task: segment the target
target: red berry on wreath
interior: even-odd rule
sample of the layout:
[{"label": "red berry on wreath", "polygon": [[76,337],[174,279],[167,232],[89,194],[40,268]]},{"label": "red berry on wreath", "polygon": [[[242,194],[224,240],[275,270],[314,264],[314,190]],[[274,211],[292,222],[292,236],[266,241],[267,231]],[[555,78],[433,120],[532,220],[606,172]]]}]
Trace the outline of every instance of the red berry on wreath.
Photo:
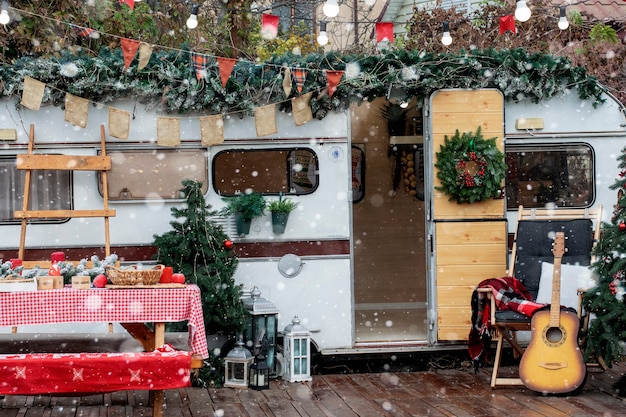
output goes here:
[{"label": "red berry on wreath", "polygon": [[626,223],[622,222],[618,225],[619,230],[622,231],[626,231]]},{"label": "red berry on wreath", "polygon": [[233,242],[230,240],[228,239],[224,241],[224,247],[227,249],[231,249],[233,246]]}]

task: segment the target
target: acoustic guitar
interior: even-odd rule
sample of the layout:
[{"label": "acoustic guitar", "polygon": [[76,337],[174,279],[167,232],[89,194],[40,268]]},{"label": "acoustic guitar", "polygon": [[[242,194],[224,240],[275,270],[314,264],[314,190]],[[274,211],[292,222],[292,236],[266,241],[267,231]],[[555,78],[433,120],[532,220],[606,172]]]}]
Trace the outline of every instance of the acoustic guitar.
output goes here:
[{"label": "acoustic guitar", "polygon": [[565,249],[563,232],[557,232],[553,247],[554,261],[553,280],[550,309],[538,311],[531,318],[531,337],[529,345],[521,358],[519,370],[520,377],[524,385],[531,390],[547,394],[563,394],[573,392],[584,384],[586,377],[586,367],[578,343],[579,320],[576,314],[568,311],[562,311],[560,307],[561,261]]}]

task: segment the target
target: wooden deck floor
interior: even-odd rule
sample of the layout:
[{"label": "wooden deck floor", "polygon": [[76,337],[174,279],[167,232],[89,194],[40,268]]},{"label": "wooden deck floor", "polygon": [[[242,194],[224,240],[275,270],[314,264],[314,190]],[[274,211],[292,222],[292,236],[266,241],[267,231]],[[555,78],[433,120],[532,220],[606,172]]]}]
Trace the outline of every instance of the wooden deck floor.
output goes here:
[{"label": "wooden deck floor", "polygon": [[[626,415],[626,399],[618,397],[611,386],[626,373],[626,364],[620,364],[605,372],[590,369],[584,391],[577,396],[565,397],[536,395],[523,387],[489,389],[489,367],[476,374],[462,369],[410,372],[322,375],[315,375],[312,382],[304,383],[289,383],[278,380],[272,382],[271,389],[266,391],[224,388],[218,389],[204,389],[194,388],[166,391],[164,416],[213,417],[319,417],[446,416],[513,416],[536,417],[592,416],[613,417]],[[149,416],[153,412],[148,405],[148,393],[143,390],[81,397],[7,396],[0,401],[0,417],[89,416],[107,417]]]}]

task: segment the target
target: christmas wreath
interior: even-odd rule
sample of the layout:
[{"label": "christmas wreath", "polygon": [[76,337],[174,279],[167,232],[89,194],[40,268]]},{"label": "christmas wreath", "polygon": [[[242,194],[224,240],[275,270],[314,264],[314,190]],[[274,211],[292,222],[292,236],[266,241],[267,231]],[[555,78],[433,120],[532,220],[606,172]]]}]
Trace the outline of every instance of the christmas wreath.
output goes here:
[{"label": "christmas wreath", "polygon": [[467,202],[471,203],[501,196],[501,183],[505,176],[507,167],[504,161],[504,154],[496,147],[496,138],[484,139],[481,133],[481,129],[479,126],[476,133],[468,132],[460,134],[458,129],[452,138],[444,136],[444,143],[436,154],[437,160],[434,167],[438,168],[437,178],[442,182],[436,189],[444,192],[450,196],[449,201],[456,200],[459,204]]}]

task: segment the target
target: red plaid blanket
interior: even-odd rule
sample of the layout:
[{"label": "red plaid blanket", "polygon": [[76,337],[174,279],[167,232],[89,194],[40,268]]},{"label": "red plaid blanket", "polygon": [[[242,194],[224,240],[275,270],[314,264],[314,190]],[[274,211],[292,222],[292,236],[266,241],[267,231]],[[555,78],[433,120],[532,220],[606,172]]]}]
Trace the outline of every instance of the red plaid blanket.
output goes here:
[{"label": "red plaid blanket", "polygon": [[[508,310],[515,311],[528,317],[532,316],[533,313],[545,305],[533,301],[531,295],[521,282],[513,277],[502,277],[500,278],[491,278],[481,281],[476,288],[490,288],[498,310]],[[491,339],[491,306],[486,295],[475,290],[472,295],[471,305],[472,307],[472,327],[468,339],[468,349],[476,370],[481,363],[481,359],[485,358],[485,346],[488,346]]]}]

